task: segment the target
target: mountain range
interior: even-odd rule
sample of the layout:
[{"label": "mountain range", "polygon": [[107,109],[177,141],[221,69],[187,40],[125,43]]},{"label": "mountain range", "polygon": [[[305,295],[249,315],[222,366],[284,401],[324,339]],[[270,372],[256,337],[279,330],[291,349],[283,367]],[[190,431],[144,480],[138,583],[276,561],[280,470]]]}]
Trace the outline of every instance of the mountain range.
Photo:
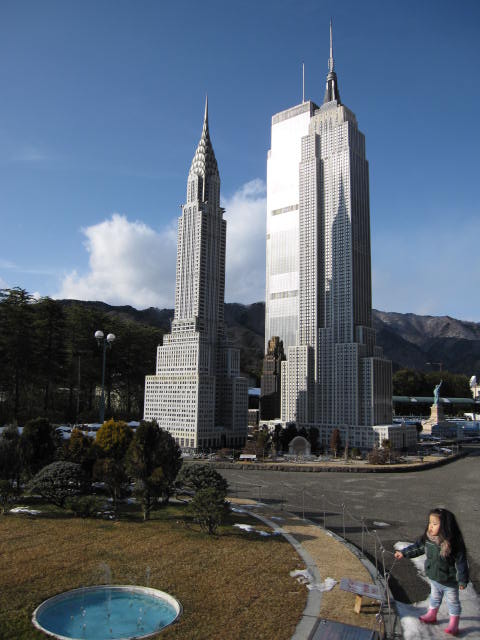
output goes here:
[{"label": "mountain range", "polygon": [[[459,320],[448,316],[426,316],[409,313],[386,312],[373,309],[373,325],[377,332],[377,344],[383,347],[385,356],[392,361],[394,370],[409,368],[426,371],[441,369],[470,376],[480,372],[480,323]],[[264,349],[264,322],[265,306],[262,301],[248,305],[233,303],[225,303],[225,321],[228,333],[234,345],[241,349],[242,371],[258,378],[261,372]],[[63,305],[78,304],[95,308],[107,316],[110,315],[169,331],[174,309],[152,308],[138,310],[130,306],[112,306],[102,302],[91,302],[64,300]]]}]

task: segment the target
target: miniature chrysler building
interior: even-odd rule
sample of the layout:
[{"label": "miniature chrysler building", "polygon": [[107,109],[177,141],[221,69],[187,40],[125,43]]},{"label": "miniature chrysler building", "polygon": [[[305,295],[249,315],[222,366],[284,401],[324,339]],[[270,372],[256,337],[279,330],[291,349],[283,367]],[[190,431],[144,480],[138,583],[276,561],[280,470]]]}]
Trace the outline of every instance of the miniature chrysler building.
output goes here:
[{"label": "miniature chrysler building", "polygon": [[369,185],[364,135],[359,131],[355,115],[341,102],[333,56],[332,33],[330,24],[330,53],[324,101],[320,108],[310,100],[273,116],[271,142],[267,165],[267,202],[266,345],[273,335],[283,341],[287,358],[282,364],[281,420],[294,422],[300,427],[318,427],[322,444],[328,444],[332,429],[339,428],[343,443],[363,448],[372,446],[375,439],[373,426],[391,424],[392,408],[391,363],[383,357],[381,348],[376,346],[375,332],[372,326]]},{"label": "miniature chrysler building", "polygon": [[247,380],[240,376],[240,350],[231,347],[226,339],[224,324],[224,301],[226,222],[223,218],[224,211],[220,206],[220,180],[217,163],[210,138],[208,123],[208,103],[206,103],[202,134],[188,174],[186,203],[182,207],[182,214],[178,222],[178,235],[174,318],[171,325],[171,333],[164,336],[163,345],[158,347],[157,354],[156,375],[146,376],[144,416],[146,420],[156,420],[159,426],[169,431],[182,448],[195,450],[221,446],[242,446],[246,440],[248,416],[248,399]]}]

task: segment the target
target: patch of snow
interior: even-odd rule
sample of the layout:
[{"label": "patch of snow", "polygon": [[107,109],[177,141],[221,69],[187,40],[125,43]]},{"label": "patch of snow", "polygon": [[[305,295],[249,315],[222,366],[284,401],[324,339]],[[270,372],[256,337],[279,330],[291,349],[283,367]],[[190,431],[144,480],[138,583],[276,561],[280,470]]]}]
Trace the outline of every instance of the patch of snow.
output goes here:
[{"label": "patch of snow", "polygon": [[295,570],[290,572],[290,576],[296,578],[298,583],[303,584],[312,583],[314,582],[314,578],[310,571],[307,569],[303,570]]},{"label": "patch of snow", "polygon": [[29,509],[28,507],[24,507],[20,506],[18,507],[12,508],[9,513],[23,513],[31,515],[37,515],[43,512],[33,509]]},{"label": "patch of snow", "polygon": [[321,591],[319,592],[324,592],[332,590],[337,583],[337,581],[332,578],[328,577],[322,582],[318,583],[307,584],[307,589],[312,590]]},{"label": "patch of snow", "polygon": [[232,525],[247,532],[251,532],[254,530],[252,526],[252,525],[236,523],[236,524]]},{"label": "patch of snow", "polygon": [[373,525],[377,527],[386,527],[390,526],[389,523],[373,521]]},{"label": "patch of snow", "polygon": [[[447,605],[444,599],[437,615],[438,625],[425,625],[418,620],[419,616],[426,612],[429,606],[428,598],[424,601],[412,605],[396,602],[397,611],[400,618],[404,640],[418,640],[422,639],[435,640],[445,639],[444,629],[447,625],[449,618]],[[460,621],[460,635],[463,639],[476,640],[480,639],[480,599],[470,583],[466,589],[460,592],[460,599],[462,610]]]},{"label": "patch of snow", "polygon": [[264,536],[277,535],[278,533],[279,532],[275,532],[271,533],[263,530],[255,529],[252,525],[236,523],[233,526],[241,529],[249,533],[256,533],[260,535],[260,536]]},{"label": "patch of snow", "polygon": [[304,570],[295,570],[290,572],[290,576],[296,578],[300,584],[305,584],[308,590],[320,591],[321,592],[330,591],[338,582],[332,578],[326,578],[322,583],[315,582],[312,573],[307,569]]}]

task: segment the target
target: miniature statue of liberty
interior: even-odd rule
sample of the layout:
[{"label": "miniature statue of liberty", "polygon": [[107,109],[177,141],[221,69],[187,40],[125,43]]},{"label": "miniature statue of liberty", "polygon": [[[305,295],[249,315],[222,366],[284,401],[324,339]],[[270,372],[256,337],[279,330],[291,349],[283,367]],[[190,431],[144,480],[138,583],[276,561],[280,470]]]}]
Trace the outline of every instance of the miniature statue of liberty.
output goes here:
[{"label": "miniature statue of liberty", "polygon": [[439,391],[442,384],[443,380],[439,380],[441,381],[435,386],[434,391],[434,405],[438,405],[439,403]]}]

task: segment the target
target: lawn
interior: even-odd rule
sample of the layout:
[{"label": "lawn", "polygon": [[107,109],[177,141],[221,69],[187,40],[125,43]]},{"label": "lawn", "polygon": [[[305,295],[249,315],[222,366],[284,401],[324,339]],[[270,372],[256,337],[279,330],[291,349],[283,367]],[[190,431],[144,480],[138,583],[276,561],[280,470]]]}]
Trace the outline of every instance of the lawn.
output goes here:
[{"label": "lawn", "polygon": [[259,528],[259,522],[241,514],[233,514],[215,537],[208,536],[189,520],[182,505],[172,505],[154,513],[151,521],[143,523],[137,513],[126,514],[118,521],[74,518],[43,505],[35,506],[44,512],[38,516],[16,515],[0,516],[0,639],[5,640],[34,640],[46,637],[31,626],[32,611],[45,599],[68,589],[109,582],[116,584],[148,585],[170,593],[182,603],[183,611],[180,621],[157,636],[163,640],[244,639],[286,640],[291,638],[306,603],[307,591],[289,576],[291,570],[305,567],[292,547],[280,536],[265,537],[233,527],[233,523],[248,522]]}]

